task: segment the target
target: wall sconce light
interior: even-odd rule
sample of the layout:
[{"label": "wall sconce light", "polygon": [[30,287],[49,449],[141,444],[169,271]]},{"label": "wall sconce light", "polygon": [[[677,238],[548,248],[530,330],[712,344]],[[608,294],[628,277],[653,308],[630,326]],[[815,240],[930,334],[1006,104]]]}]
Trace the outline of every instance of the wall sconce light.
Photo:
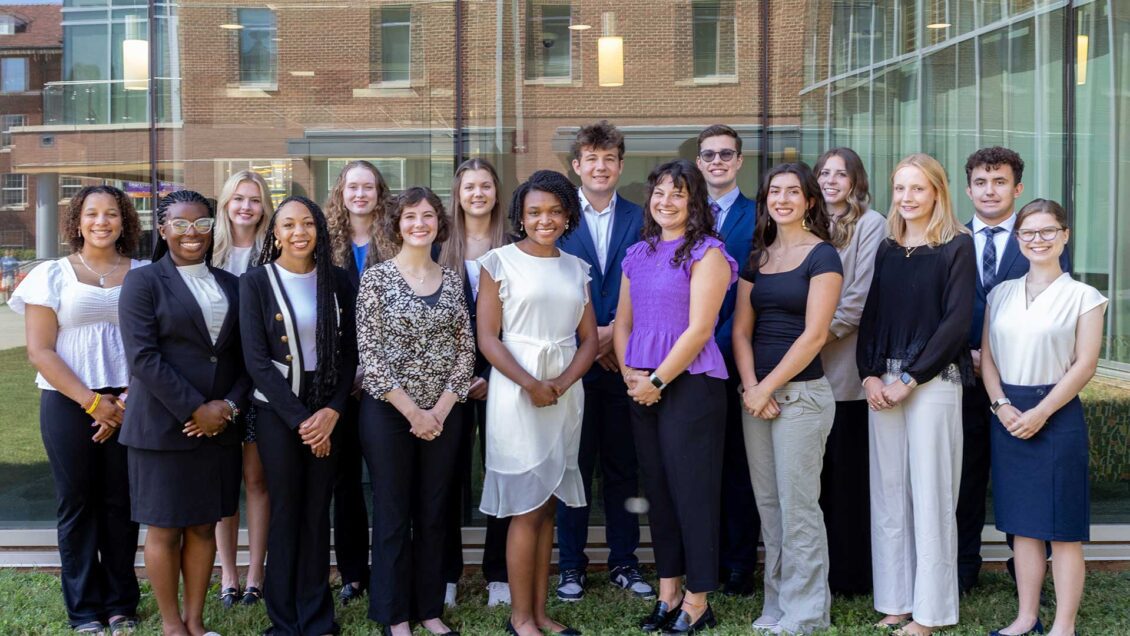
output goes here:
[{"label": "wall sconce light", "polygon": [[598,84],[602,87],[616,87],[623,86],[624,81],[623,44],[623,38],[615,35],[615,13],[606,11],[602,16],[602,35],[598,40]]},{"label": "wall sconce light", "polygon": [[125,90],[138,91],[148,90],[149,70],[149,53],[148,42],[144,37],[141,19],[137,16],[127,16],[125,27],[125,38],[122,44],[123,76]]},{"label": "wall sconce light", "polygon": [[1077,35],[1076,66],[1076,84],[1081,86],[1086,84],[1087,78],[1087,70],[1089,46],[1089,35]]}]

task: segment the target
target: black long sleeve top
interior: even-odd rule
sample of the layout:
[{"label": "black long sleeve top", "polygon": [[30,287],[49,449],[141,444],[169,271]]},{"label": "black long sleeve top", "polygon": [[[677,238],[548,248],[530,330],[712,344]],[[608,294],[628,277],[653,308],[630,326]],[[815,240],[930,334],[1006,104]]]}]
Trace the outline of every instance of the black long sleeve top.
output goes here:
[{"label": "black long sleeve top", "polygon": [[928,382],[952,364],[956,365],[964,385],[973,384],[973,369],[968,347],[968,332],[972,316],[977,277],[974,243],[970,234],[960,234],[951,241],[936,247],[924,246],[916,248],[908,255],[907,250],[889,237],[881,243],[876,254],[875,272],[860,323],[857,354],[860,378],[879,377],[891,370],[887,361],[894,361],[897,368],[908,373],[920,384]]}]

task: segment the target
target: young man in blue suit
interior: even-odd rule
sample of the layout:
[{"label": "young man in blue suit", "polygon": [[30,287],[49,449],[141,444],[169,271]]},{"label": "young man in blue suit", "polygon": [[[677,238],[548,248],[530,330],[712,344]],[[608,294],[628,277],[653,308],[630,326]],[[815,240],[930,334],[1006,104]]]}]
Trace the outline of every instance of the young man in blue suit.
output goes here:
[{"label": "young man in blue suit", "polygon": [[[625,501],[638,495],[638,468],[629,416],[629,401],[612,346],[612,333],[621,280],[621,263],[628,247],[639,241],[643,210],[639,206],[617,195],[616,188],[622,171],[625,146],[623,134],[606,120],[581,128],[574,141],[572,167],[581,180],[579,195],[582,206],[581,227],[560,240],[559,248],[584,260],[591,266],[590,293],[598,324],[599,348],[597,361],[583,379],[585,402],[579,460],[587,501],[591,502],[593,472],[599,456],[602,480],[610,581],[640,598],[654,598],[654,592],[638,570],[639,517],[625,508]],[[588,558],[585,554],[590,507],[568,508],[559,504],[557,515],[560,577],[556,595],[562,601],[580,601],[584,596]]]},{"label": "young man in blue suit", "polygon": [[[1024,189],[1022,181],[1024,162],[1015,151],[998,146],[979,149],[970,155],[966,162],[967,192],[976,213],[967,226],[974,234],[978,275],[969,343],[977,377],[976,384],[963,391],[963,465],[956,513],[958,526],[958,569],[959,587],[964,594],[977,585],[981,562],[981,534],[985,519],[985,501],[990,468],[990,403],[980,376],[980,356],[983,321],[988,294],[997,283],[1022,277],[1028,272],[1029,262],[1021,255],[1014,232],[1016,201]],[[1070,260],[1066,250],[1060,260],[1064,271],[1070,271]]]},{"label": "young man in blue suit", "polygon": [[[747,595],[752,593],[754,585],[753,572],[756,563],[760,524],[751,485],[745,450],[741,417],[741,405],[737,389],[740,382],[733,361],[731,339],[732,318],[735,306],[737,285],[732,285],[725,296],[715,332],[715,338],[725,358],[729,372],[727,396],[727,421],[723,463],[720,558],[720,571],[723,577],[722,592],[731,595]],[[737,186],[737,178],[743,162],[741,138],[733,128],[719,124],[707,127],[699,135],[697,165],[705,177],[710,204],[715,216],[715,229],[724,241],[726,250],[737,262],[740,269],[744,269],[750,253],[756,220],[755,202],[744,196]]]}]

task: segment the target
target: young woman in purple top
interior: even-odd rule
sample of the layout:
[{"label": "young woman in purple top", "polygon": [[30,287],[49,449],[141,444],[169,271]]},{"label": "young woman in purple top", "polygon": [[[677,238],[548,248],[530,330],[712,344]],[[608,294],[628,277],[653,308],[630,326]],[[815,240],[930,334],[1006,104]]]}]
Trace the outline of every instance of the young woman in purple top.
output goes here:
[{"label": "young woman in purple top", "polygon": [[[644,215],[643,240],[629,248],[623,263],[623,275],[613,339],[632,404],[632,423],[643,484],[650,503],[649,516],[660,583],[658,599],[653,612],[640,623],[643,630],[690,634],[717,624],[705,595],[718,586],[718,546],[722,448],[724,439],[726,366],[713,336],[716,319],[728,287],[737,280],[737,266],[714,231],[703,174],[688,161],[678,160],[659,165],[649,176],[648,213]],[[680,592],[680,577],[686,576],[686,593]]]}]

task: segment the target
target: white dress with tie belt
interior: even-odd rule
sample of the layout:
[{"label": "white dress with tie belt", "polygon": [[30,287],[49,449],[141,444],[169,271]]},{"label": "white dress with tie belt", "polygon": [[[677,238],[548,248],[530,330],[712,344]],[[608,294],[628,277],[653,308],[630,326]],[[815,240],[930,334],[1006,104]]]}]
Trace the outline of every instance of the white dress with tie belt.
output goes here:
[{"label": "white dress with tie belt", "polygon": [[[536,510],[552,496],[572,507],[584,506],[586,502],[578,463],[584,396],[580,381],[576,383],[551,406],[537,408],[522,388],[494,367],[490,374],[486,410],[485,478],[480,511],[503,518]],[[576,332],[589,297],[589,264],[563,251],[558,257],[534,257],[512,244],[490,251],[479,260],[485,273],[498,283],[502,308],[502,341],[514,358],[528,372],[540,381],[555,378],[568,366],[576,352]]]}]

